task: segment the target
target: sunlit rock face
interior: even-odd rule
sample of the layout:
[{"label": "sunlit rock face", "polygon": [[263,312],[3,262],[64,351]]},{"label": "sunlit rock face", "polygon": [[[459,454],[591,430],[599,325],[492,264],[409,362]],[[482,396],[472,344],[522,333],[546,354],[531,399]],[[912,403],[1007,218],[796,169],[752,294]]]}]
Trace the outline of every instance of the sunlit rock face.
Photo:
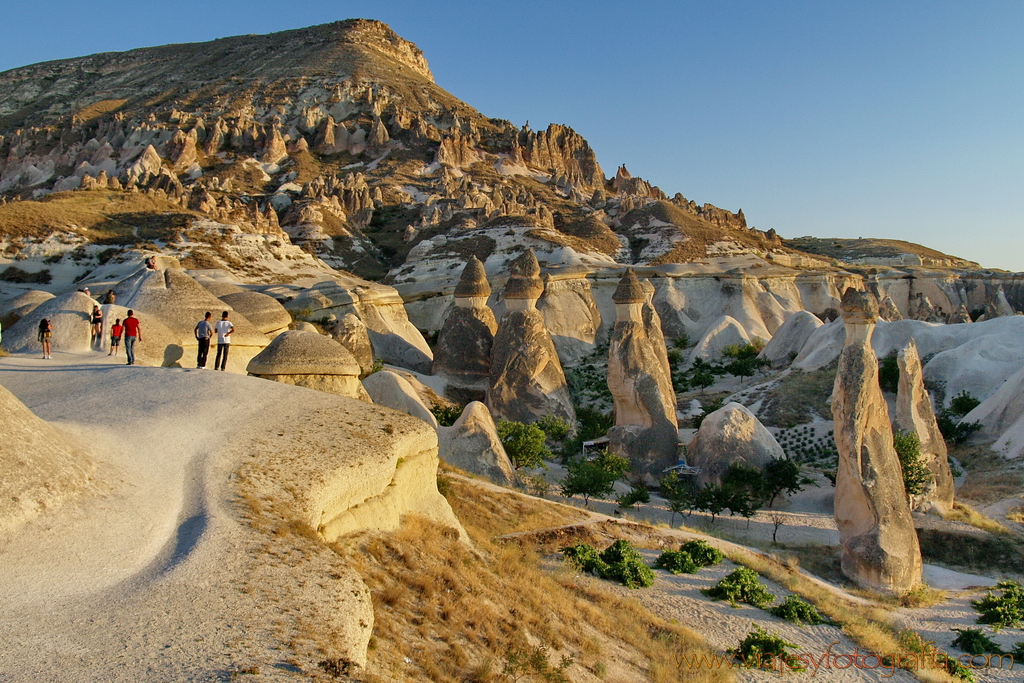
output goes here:
[{"label": "sunlit rock face", "polygon": [[887,406],[878,382],[878,363],[871,346],[871,336],[878,317],[878,304],[874,295],[850,288],[842,298],[842,313],[846,330],[846,341],[840,356],[832,400],[835,435],[839,456],[835,495],[835,519],[839,530],[842,549],[841,564],[844,574],[862,587],[894,594],[906,593],[921,582],[922,563],[918,542],[904,488],[900,466],[894,447]]}]

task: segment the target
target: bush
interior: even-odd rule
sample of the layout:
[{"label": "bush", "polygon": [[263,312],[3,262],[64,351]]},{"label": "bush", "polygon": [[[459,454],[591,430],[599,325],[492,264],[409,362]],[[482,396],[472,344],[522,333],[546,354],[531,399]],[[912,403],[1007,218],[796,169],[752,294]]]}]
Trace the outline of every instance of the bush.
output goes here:
[{"label": "bush", "polygon": [[719,563],[724,559],[724,555],[721,551],[702,540],[696,539],[682,544],[680,548],[680,552],[684,552],[690,555],[693,560],[701,567],[713,566]]},{"label": "bush", "polygon": [[1024,641],[1016,643],[1010,651],[1010,654],[1013,656],[1015,663],[1024,664]]},{"label": "bush", "polygon": [[997,596],[990,590],[985,597],[971,603],[975,609],[980,615],[975,623],[991,625],[995,631],[1005,627],[1016,627],[1024,622],[1024,587],[1017,581],[1007,580],[997,584],[995,588],[1001,591],[1001,595]]},{"label": "bush", "polygon": [[570,497],[581,494],[588,505],[590,496],[602,498],[612,493],[614,489],[614,482],[623,476],[629,469],[629,460],[603,450],[593,461],[582,458],[576,459],[567,465],[568,474],[562,483],[561,489],[564,496]]},{"label": "bush", "polygon": [[682,551],[664,550],[656,560],[654,566],[677,575],[683,573],[691,574],[696,572],[700,567],[690,554]]},{"label": "bush", "polygon": [[951,399],[949,410],[953,415],[963,416],[969,413],[982,402],[969,393],[965,389],[962,392]]},{"label": "bush", "polygon": [[972,655],[989,654],[1005,654],[998,645],[980,629],[966,628],[968,629],[951,629],[959,634],[952,643],[952,647],[956,647]]},{"label": "bush", "polygon": [[898,392],[900,373],[896,354],[892,353],[884,358],[879,362],[879,384],[883,391],[894,393]]},{"label": "bush", "polygon": [[450,427],[461,417],[463,410],[460,406],[452,404],[436,404],[431,406],[430,410],[441,426]]},{"label": "bush", "polygon": [[551,415],[546,415],[533,424],[545,433],[546,439],[556,441],[560,441],[564,440],[571,430],[571,425],[564,419]]},{"label": "bush", "polygon": [[955,444],[960,444],[966,441],[970,435],[981,429],[980,423],[976,422],[967,423],[961,422],[962,417],[979,405],[980,401],[964,390],[958,394],[951,400],[950,407],[942,411],[937,417],[938,426],[946,441]]},{"label": "bush", "polygon": [[759,580],[757,572],[745,567],[740,567],[722,579],[714,587],[707,589],[702,589],[702,593],[709,597],[720,600],[727,600],[734,606],[739,602],[761,607],[771,603],[775,598]]},{"label": "bush", "polygon": [[815,606],[794,595],[788,595],[782,604],[771,608],[769,612],[775,616],[799,625],[807,624],[812,625],[823,624],[825,620]]},{"label": "bush", "polygon": [[645,504],[650,502],[650,493],[646,486],[642,484],[633,484],[630,491],[616,498],[617,504],[622,508],[628,509],[637,504]]},{"label": "bush", "polygon": [[511,462],[516,470],[525,467],[538,467],[545,466],[544,459],[551,456],[551,452],[545,447],[545,432],[534,424],[525,424],[521,422],[500,420],[497,426],[498,436]]},{"label": "bush", "polygon": [[780,669],[777,662],[781,660],[791,671],[801,671],[805,670],[800,657],[787,651],[798,646],[784,639],[776,633],[769,633],[754,623],[754,630],[748,633],[736,649],[726,651],[748,668]]},{"label": "bush", "polygon": [[653,571],[647,567],[639,553],[627,540],[617,540],[600,554],[590,545],[580,542],[561,550],[567,561],[579,570],[594,574],[604,579],[617,581],[632,589],[651,586],[654,581]]},{"label": "bush", "polygon": [[898,430],[893,433],[894,448],[899,459],[906,493],[909,496],[923,494],[928,483],[932,481],[932,475],[920,457],[920,441],[918,435],[913,432],[903,432]]},{"label": "bush", "polygon": [[34,273],[29,273],[21,269],[14,266],[10,266],[0,273],[0,280],[16,283],[31,284],[50,284],[52,277],[50,271],[47,269]]}]

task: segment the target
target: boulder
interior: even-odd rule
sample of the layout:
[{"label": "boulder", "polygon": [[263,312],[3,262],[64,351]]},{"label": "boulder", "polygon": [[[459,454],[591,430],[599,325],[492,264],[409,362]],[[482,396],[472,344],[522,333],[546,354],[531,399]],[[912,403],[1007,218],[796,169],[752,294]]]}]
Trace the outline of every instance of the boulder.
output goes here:
[{"label": "boulder", "polygon": [[787,456],[774,437],[746,407],[736,402],[730,402],[721,408],[705,416],[687,451],[688,465],[702,468],[697,480],[701,483],[720,483],[722,477],[733,462],[740,462],[762,471],[773,458],[782,459]]},{"label": "boulder", "polygon": [[711,325],[692,351],[690,357],[690,362],[698,358],[707,361],[717,361],[721,358],[723,350],[726,346],[747,344],[751,341],[746,331],[740,323],[730,316],[723,316]]},{"label": "boulder", "polygon": [[5,320],[5,326],[9,326],[16,322],[41,304],[53,298],[54,294],[41,290],[29,290],[4,302],[0,310],[0,319]]},{"label": "boulder", "polygon": [[289,328],[292,321],[290,314],[276,299],[265,294],[253,291],[244,290],[236,292],[219,295],[219,299],[254,325],[261,332],[269,337],[273,337]]},{"label": "boulder", "polygon": [[91,483],[95,465],[93,458],[73,439],[37,416],[5,388],[0,387],[0,422],[3,426],[3,437],[0,441],[0,532],[7,532],[59,505],[87,489]]},{"label": "boulder", "polygon": [[803,347],[814,331],[823,325],[822,321],[815,315],[807,311],[799,311],[788,318],[776,331],[759,355],[770,362],[774,368],[782,368],[787,366],[795,360]]},{"label": "boulder", "polygon": [[961,304],[958,309],[951,314],[947,320],[947,324],[956,324],[971,323],[972,321],[969,311],[965,305]]},{"label": "boulder", "polygon": [[350,351],[358,363],[364,374],[370,371],[374,362],[373,350],[366,327],[356,315],[348,313],[331,325],[329,331],[332,338]]},{"label": "boulder", "polygon": [[320,330],[316,326],[311,323],[307,321],[297,321],[294,325],[296,331],[300,331],[309,332],[317,334],[321,334]]},{"label": "boulder", "polygon": [[[613,297],[616,307],[616,321],[609,344],[608,387],[613,397],[616,426],[609,434],[612,450],[629,459],[634,474],[653,483],[662,470],[676,463],[678,456],[678,427],[676,417],[676,401],[667,359],[663,337],[653,318],[645,322],[644,311],[657,315],[647,302],[646,293],[632,269],[628,269]],[[652,338],[651,329],[657,329],[657,334]]]},{"label": "boulder", "polygon": [[878,362],[871,345],[871,336],[878,317],[877,301],[872,294],[851,289],[842,296],[842,311],[846,332],[846,341],[840,356],[832,399],[835,440],[839,453],[834,512],[842,546],[841,567],[845,575],[863,588],[894,594],[902,594],[915,588],[921,582],[922,564],[918,541],[904,487],[899,460],[894,449],[887,405],[878,382]]},{"label": "boulder", "polygon": [[924,385],[922,368],[915,341],[911,340],[905,348],[900,351],[897,358],[900,372],[895,415],[895,426],[902,431],[916,433],[920,441],[920,456],[932,475],[932,481],[927,485],[923,494],[911,497],[912,509],[925,511],[934,510],[943,515],[952,510],[954,495],[954,481],[948,464],[946,443],[938,427],[931,399]]},{"label": "boulder", "polygon": [[487,477],[493,482],[505,486],[514,486],[518,481],[513,467],[498,436],[495,422],[485,404],[475,401],[469,403],[458,420],[450,427],[438,427],[439,457],[449,464],[471,473]]},{"label": "boulder", "polygon": [[7,351],[14,353],[41,353],[41,346],[38,337],[39,322],[45,318],[50,319],[52,324],[51,339],[51,348],[54,353],[85,353],[91,350],[91,338],[90,315],[97,302],[87,295],[77,291],[50,298],[32,308],[8,330],[3,332],[4,346]]},{"label": "boulder", "polygon": [[250,375],[370,402],[370,398],[359,379],[360,369],[351,353],[329,337],[315,333],[299,330],[283,332],[247,363],[247,371]]},{"label": "boulder", "polygon": [[436,429],[438,424],[436,419],[427,406],[421,400],[417,392],[407,380],[388,370],[382,370],[368,376],[362,381],[363,386],[375,405],[383,406],[410,415],[426,422]]}]

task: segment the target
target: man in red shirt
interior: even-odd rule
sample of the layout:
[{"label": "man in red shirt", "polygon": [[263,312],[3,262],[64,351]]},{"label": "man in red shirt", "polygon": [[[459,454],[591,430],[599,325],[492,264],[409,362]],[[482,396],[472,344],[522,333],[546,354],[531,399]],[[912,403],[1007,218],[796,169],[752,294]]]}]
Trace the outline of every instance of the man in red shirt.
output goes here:
[{"label": "man in red shirt", "polygon": [[124,342],[127,358],[127,365],[134,365],[135,361],[134,346],[137,341],[141,343],[142,339],[139,319],[135,318],[133,310],[128,310],[127,316],[123,322],[124,332]]}]

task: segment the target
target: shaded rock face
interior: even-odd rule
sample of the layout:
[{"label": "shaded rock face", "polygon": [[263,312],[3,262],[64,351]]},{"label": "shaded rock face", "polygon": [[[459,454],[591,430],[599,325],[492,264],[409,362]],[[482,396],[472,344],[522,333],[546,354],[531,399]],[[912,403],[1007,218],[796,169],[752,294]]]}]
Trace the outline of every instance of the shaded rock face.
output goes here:
[{"label": "shaded rock face", "polygon": [[[650,316],[645,320],[644,311],[657,315],[647,302],[647,297],[633,271],[629,268],[614,296],[617,310],[617,321],[613,329],[609,347],[608,386],[613,396],[616,426],[609,434],[612,449],[630,460],[633,472],[639,477],[653,481],[662,470],[676,463],[678,450],[676,401],[659,325]],[[658,329],[657,335],[652,336],[651,329]]]},{"label": "shaded rock face", "polygon": [[1022,367],[1002,384],[999,389],[963,418],[964,423],[977,422],[981,424],[982,428],[978,435],[979,439],[986,441],[993,441],[991,448],[1010,460],[1024,457],[1024,367]]},{"label": "shaded rock face", "polygon": [[771,362],[773,367],[782,368],[792,363],[796,358],[812,333],[824,324],[818,317],[807,311],[800,311],[790,316],[776,332],[759,355]]},{"label": "shaded rock face", "polygon": [[891,297],[887,296],[880,301],[879,308],[880,317],[885,320],[891,322],[902,320],[903,317],[895,303]]},{"label": "shaded rock face", "polygon": [[365,378],[362,383],[367,392],[375,405],[380,405],[409,415],[424,421],[434,428],[438,428],[437,420],[426,405],[421,401],[417,392],[407,380],[387,370],[381,370]]},{"label": "shaded rock face", "polygon": [[504,290],[506,310],[500,321],[493,343],[489,380],[485,401],[495,418],[530,423],[546,415],[563,418],[575,426],[575,414],[564,373],[553,342],[544,322],[543,316],[536,308],[536,301],[543,292],[539,266],[532,250],[527,250],[509,265],[510,275]]},{"label": "shaded rock face", "polygon": [[3,426],[3,437],[0,441],[0,531],[8,531],[38,516],[80,493],[91,484],[95,463],[85,450],[64,434],[37,416],[5,388],[0,387],[0,422]]},{"label": "shaded rock face", "polygon": [[366,326],[362,322],[355,314],[348,313],[330,327],[330,334],[333,339],[350,351],[360,367],[363,374],[368,373],[374,362],[373,348],[371,344]]},{"label": "shaded rock face", "polygon": [[276,299],[260,292],[250,291],[242,291],[219,295],[220,299],[255,325],[260,332],[272,337],[288,329],[292,321],[290,315]]},{"label": "shaded rock face", "polygon": [[688,448],[688,463],[693,466],[701,467],[698,483],[719,483],[731,464],[738,461],[762,471],[773,458],[782,459],[786,457],[783,450],[774,437],[746,407],[738,403],[732,402],[706,416]]},{"label": "shaded rock face", "polygon": [[450,427],[438,427],[439,457],[449,464],[474,474],[485,476],[495,483],[506,486],[514,486],[518,481],[512,465],[498,436],[495,423],[485,404],[475,401],[468,403],[459,419]]},{"label": "shaded rock face", "polygon": [[878,363],[870,343],[878,312],[877,302],[872,295],[850,289],[843,297],[842,305],[846,334],[846,343],[840,355],[832,399],[835,439],[839,453],[834,512],[842,547],[841,567],[845,575],[862,587],[897,595],[911,590],[921,582],[922,563],[918,542],[904,488],[900,466],[894,447],[887,406],[878,383]]},{"label": "shaded rock face", "polygon": [[743,326],[736,320],[730,316],[722,316],[711,326],[697,344],[691,353],[690,358],[691,362],[698,358],[708,361],[717,361],[722,355],[722,351],[726,346],[750,343],[750,338]]},{"label": "shaded rock face", "polygon": [[965,305],[961,305],[958,309],[951,314],[947,321],[947,324],[954,324],[971,323],[972,321],[970,314]]},{"label": "shaded rock face", "polygon": [[589,280],[582,278],[547,280],[543,297],[539,300],[537,306],[544,316],[545,323],[551,335],[563,364],[577,361],[594,350],[602,321],[602,317],[594,298]]},{"label": "shaded rock face", "polygon": [[12,324],[30,312],[43,303],[55,297],[51,293],[40,290],[29,290],[9,300],[5,301],[0,309],[0,317],[7,318],[8,323]]},{"label": "shaded rock face", "polygon": [[900,376],[896,405],[895,426],[902,431],[916,433],[920,441],[920,455],[933,477],[923,494],[911,498],[912,509],[926,511],[933,509],[941,514],[947,513],[952,509],[954,497],[954,481],[948,465],[946,444],[937,424],[930,396],[924,386],[922,366],[915,341],[911,340],[907,346],[898,353]]},{"label": "shaded rock face", "polygon": [[282,333],[248,363],[247,370],[248,374],[266,379],[371,402],[370,398],[359,379],[360,369],[353,356],[347,349],[328,337],[314,332],[296,330]]},{"label": "shaded rock face", "polygon": [[434,349],[434,359],[431,365],[432,373],[446,378],[451,385],[463,389],[482,391],[486,390],[491,367],[491,355],[494,336],[498,326],[492,311],[485,303],[491,292],[482,264],[475,256],[471,256],[464,270],[455,291],[455,305],[450,309],[438,336]]}]

